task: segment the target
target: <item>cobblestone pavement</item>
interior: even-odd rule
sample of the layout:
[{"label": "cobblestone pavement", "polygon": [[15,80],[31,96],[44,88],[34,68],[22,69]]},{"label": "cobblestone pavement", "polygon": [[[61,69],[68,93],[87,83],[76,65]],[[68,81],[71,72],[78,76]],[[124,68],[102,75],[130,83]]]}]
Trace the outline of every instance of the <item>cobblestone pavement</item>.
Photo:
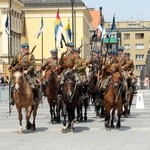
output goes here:
[{"label": "cobblestone pavement", "polygon": [[107,131],[104,127],[104,119],[100,118],[96,118],[95,115],[93,106],[90,106],[88,110],[88,121],[76,124],[75,125],[75,132],[71,132],[66,134],[61,133],[62,124],[52,124],[48,121],[50,121],[49,109],[46,99],[43,104],[43,105],[39,107],[37,116],[36,121],[37,130],[34,132],[26,131],[25,126],[25,114],[24,117],[23,125],[24,129],[24,134],[18,134],[18,130],[19,126],[16,109],[14,107],[10,116],[8,112],[8,102],[0,103],[0,149],[3,150],[63,150],[100,150],[98,149],[105,150],[146,150],[150,150],[150,100],[149,98],[150,94],[146,93],[143,96],[145,107],[144,109],[136,109],[136,95],[134,98],[133,104],[132,106],[131,115],[127,118],[122,117],[121,120],[122,125],[120,129],[112,129],[111,131]]}]

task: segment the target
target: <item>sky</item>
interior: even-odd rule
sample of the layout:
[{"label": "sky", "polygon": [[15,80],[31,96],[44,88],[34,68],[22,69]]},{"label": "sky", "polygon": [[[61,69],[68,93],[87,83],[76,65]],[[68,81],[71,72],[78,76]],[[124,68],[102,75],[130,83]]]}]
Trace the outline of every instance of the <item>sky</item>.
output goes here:
[{"label": "sky", "polygon": [[112,21],[112,19],[115,13],[116,19],[116,21],[150,21],[150,0],[82,0],[88,8],[94,8],[99,10],[100,5],[103,9],[102,8],[102,12],[104,16],[105,21]]}]

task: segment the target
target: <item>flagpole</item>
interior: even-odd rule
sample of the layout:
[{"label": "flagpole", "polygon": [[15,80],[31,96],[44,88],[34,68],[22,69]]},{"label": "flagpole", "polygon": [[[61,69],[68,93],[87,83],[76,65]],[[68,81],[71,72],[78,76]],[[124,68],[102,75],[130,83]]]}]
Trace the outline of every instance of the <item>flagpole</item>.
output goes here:
[{"label": "flagpole", "polygon": [[58,50],[56,46],[56,35],[55,34],[56,22],[54,20],[54,29],[55,41],[55,49],[57,49],[57,57],[56,55],[57,58],[56,63],[58,66]]},{"label": "flagpole", "polygon": [[[102,7],[99,7],[100,15],[101,22],[100,23],[102,27],[104,26],[104,20],[102,16]],[[102,30],[101,35],[100,40],[101,38],[101,43],[100,52],[102,55],[103,42],[103,36],[102,38],[103,34],[103,28]]]},{"label": "flagpole", "polygon": [[[11,44],[10,46],[11,42],[11,4],[12,6],[11,0],[9,2],[9,9],[7,13],[8,17],[9,17],[8,30],[9,28],[8,42],[8,65],[10,65],[10,56],[11,52],[10,54],[11,50]],[[10,99],[11,95],[10,82],[9,83],[9,115],[11,115],[11,108]],[[9,14],[10,15],[8,15],[8,14]],[[11,76],[11,75],[10,74],[10,76]]]},{"label": "flagpole", "polygon": [[41,53],[42,59],[41,58],[42,61],[42,65],[43,63],[43,31],[41,37],[41,42],[42,54]]}]

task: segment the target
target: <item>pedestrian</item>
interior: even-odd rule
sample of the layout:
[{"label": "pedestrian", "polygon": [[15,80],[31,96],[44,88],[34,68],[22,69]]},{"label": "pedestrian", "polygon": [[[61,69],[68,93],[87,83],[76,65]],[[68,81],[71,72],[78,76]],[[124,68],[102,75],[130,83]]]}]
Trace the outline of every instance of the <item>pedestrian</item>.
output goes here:
[{"label": "pedestrian", "polygon": [[149,79],[147,75],[145,75],[144,82],[144,87],[145,89],[149,89]]},{"label": "pedestrian", "polygon": [[4,84],[4,78],[2,73],[0,73],[0,84]]}]

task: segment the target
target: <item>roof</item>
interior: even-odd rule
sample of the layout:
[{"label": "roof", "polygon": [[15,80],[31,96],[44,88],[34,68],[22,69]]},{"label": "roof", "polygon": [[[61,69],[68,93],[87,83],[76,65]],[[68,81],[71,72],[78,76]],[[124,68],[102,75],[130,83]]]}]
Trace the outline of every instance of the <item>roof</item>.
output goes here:
[{"label": "roof", "polygon": [[[89,12],[92,18],[91,27],[91,29],[95,30],[99,28],[98,27],[100,20],[100,11],[93,9],[89,9]],[[98,29],[98,33],[97,34],[99,38],[100,36],[100,32]]]},{"label": "roof", "polygon": [[98,26],[100,21],[100,12],[97,10],[93,9],[89,9],[90,15],[91,13],[92,19],[93,19],[91,23],[91,27],[94,29],[97,29]]},{"label": "roof", "polygon": [[[71,5],[71,0],[21,0],[22,3],[24,3],[25,7],[35,8],[36,7],[40,8],[41,7],[45,7],[43,8],[50,7],[58,7],[59,5],[59,9],[61,7],[70,7]],[[84,2],[81,1],[83,0],[75,0],[74,5],[75,6],[85,6]]]}]

